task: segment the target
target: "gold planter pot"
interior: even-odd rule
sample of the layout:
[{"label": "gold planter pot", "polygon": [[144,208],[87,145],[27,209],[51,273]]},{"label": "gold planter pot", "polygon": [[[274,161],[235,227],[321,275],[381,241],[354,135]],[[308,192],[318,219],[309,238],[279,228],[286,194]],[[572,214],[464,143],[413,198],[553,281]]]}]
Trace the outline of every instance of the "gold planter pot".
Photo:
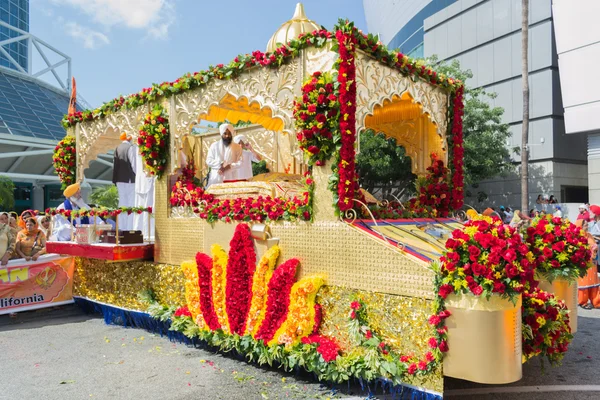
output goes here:
[{"label": "gold planter pot", "polygon": [[522,377],[522,335],[521,296],[518,300],[516,305],[509,301],[494,295],[489,300],[471,295],[458,295],[451,294],[446,300],[446,307],[452,314],[446,321],[448,328],[448,342],[449,350],[444,359],[443,366],[443,372],[445,376],[486,384],[504,384],[519,381]]},{"label": "gold planter pot", "polygon": [[577,282],[571,282],[561,279],[557,279],[551,282],[550,282],[540,275],[539,280],[539,288],[547,292],[554,294],[556,297],[564,302],[569,311],[570,325],[572,334],[577,333],[578,322],[577,324],[578,312],[578,287]]}]

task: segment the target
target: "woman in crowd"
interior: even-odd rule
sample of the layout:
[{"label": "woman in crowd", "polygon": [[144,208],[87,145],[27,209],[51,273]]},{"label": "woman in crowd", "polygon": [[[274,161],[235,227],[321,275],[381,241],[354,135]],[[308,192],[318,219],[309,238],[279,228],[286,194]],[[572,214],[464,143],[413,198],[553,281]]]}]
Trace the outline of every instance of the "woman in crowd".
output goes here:
[{"label": "woman in crowd", "polygon": [[20,231],[21,230],[18,225],[18,214],[14,212],[10,212],[12,213],[9,213],[9,225],[15,237]]},{"label": "woman in crowd", "polygon": [[26,222],[26,227],[17,235],[16,242],[16,252],[19,258],[23,258],[27,261],[36,261],[38,257],[46,253],[46,238],[43,232],[39,228],[37,221],[33,218],[29,218]]},{"label": "woman in crowd", "polygon": [[558,203],[554,196],[555,195],[551,195],[548,201],[549,204],[556,204]]},{"label": "woman in crowd", "polygon": [[27,219],[31,218],[36,216],[36,212],[33,210],[29,209],[22,212],[20,217],[18,220],[18,225],[21,229],[25,229]]},{"label": "woman in crowd", "polygon": [[575,225],[581,228],[585,232],[592,254],[592,259],[590,260],[586,275],[582,278],[578,278],[578,303],[583,309],[600,308],[600,281],[598,277],[598,271],[596,261],[598,247],[592,235],[588,231],[588,222],[582,219],[578,219],[575,223]]},{"label": "woman in crowd", "polygon": [[40,229],[44,234],[48,239],[52,233],[49,231],[50,227],[50,216],[46,215],[42,215],[37,217],[37,221]]},{"label": "woman in crowd", "polygon": [[3,211],[0,215],[0,266],[8,265],[7,264],[13,253],[15,248],[15,236],[12,231],[9,224],[9,214]]}]

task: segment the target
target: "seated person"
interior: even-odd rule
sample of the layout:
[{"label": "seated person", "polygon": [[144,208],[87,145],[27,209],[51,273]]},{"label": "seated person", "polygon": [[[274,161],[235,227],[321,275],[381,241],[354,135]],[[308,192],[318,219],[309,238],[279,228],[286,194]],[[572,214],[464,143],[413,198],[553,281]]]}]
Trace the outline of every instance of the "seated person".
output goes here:
[{"label": "seated person", "polygon": [[[73,222],[71,218],[67,218],[62,215],[56,215],[52,233],[50,240],[55,241],[70,241],[74,224],[93,224],[95,219],[96,224],[105,224],[100,217],[87,217],[75,218]],[[75,211],[81,209],[85,209],[89,210],[90,206],[86,204],[82,197],[79,183],[68,186],[63,193],[66,199],[63,203],[58,206],[56,210],[68,210]]]},{"label": "seated person", "polygon": [[29,218],[26,222],[26,228],[17,234],[16,243],[16,253],[18,258],[23,258],[27,261],[36,261],[41,255],[46,254],[46,238],[44,233],[40,230],[36,220],[33,218]]},{"label": "seated person", "polygon": [[3,211],[0,215],[0,266],[6,265],[14,252],[15,246],[15,236],[9,224],[9,214]]}]

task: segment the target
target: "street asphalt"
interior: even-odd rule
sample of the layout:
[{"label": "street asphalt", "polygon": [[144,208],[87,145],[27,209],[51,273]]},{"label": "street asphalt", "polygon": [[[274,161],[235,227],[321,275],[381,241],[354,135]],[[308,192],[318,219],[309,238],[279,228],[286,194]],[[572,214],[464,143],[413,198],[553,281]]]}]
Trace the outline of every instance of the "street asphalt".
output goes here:
[{"label": "street asphalt", "polygon": [[[273,369],[257,367],[238,360],[181,344],[139,329],[125,329],[121,327],[105,325],[102,318],[83,314],[75,305],[18,313],[16,317],[0,316],[0,399],[20,400],[118,399],[225,399],[229,400],[296,399],[363,399],[368,397],[357,385],[333,388],[313,381],[307,376],[296,376]],[[446,399],[481,399],[485,400],[514,399],[541,400],[600,399],[600,347],[596,342],[600,337],[600,310],[579,310],[579,330],[561,367],[555,368],[547,366],[542,374],[538,358],[524,365],[523,379],[513,384],[499,386],[481,385],[454,379],[445,379]],[[373,399],[389,399],[388,395],[376,395]]]}]

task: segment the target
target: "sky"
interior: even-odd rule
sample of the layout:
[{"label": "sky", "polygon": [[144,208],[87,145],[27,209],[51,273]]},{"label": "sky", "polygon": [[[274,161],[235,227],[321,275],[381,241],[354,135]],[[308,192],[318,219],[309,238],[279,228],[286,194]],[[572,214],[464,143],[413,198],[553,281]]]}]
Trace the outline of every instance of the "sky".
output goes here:
[{"label": "sky", "polygon": [[[217,1],[195,0],[30,0],[30,32],[72,58],[72,73],[77,82],[77,91],[91,106],[96,107],[118,96],[136,92],[155,83],[174,80],[186,73],[205,69],[210,65],[229,62],[237,55],[265,49],[267,42],[280,25],[292,18],[297,0],[225,0]],[[367,31],[362,0],[304,0],[303,4],[308,17],[330,30],[340,17],[352,20],[359,29]],[[34,57],[34,67],[41,59]],[[57,61],[58,57],[50,57],[51,61]],[[51,79],[47,73],[45,79]]]}]

